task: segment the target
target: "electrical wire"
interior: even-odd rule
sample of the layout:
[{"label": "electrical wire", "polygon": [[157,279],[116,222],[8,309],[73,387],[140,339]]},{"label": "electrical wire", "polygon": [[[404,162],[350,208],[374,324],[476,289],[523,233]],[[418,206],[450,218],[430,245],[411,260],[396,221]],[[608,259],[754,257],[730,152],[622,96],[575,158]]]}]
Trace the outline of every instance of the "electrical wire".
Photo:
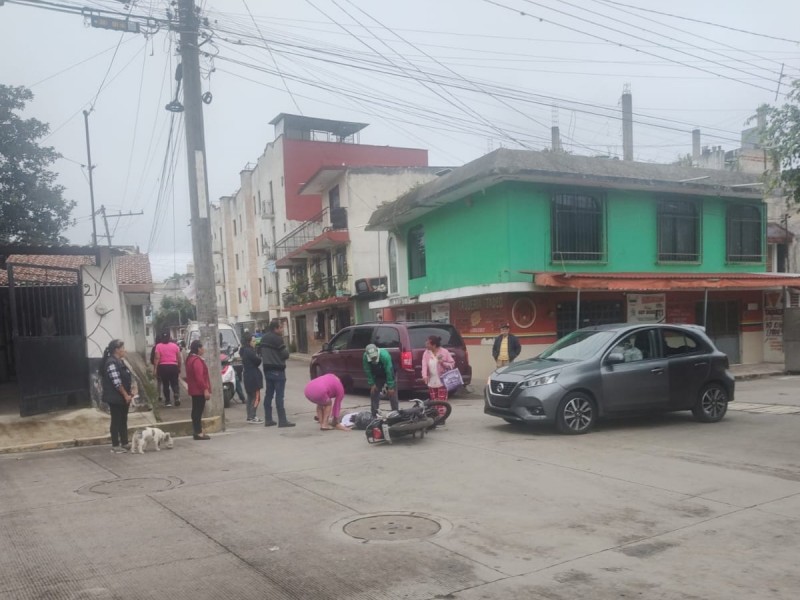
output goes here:
[{"label": "electrical wire", "polygon": [[794,40],[768,34],[765,34],[737,28],[707,21],[678,15],[628,4],[610,0],[606,0],[607,3],[622,6],[644,12],[652,13],[673,18],[697,23],[753,36],[761,37],[778,41],[782,41],[797,45],[800,44],[800,40]]},{"label": "electrical wire", "polygon": [[304,114],[297,101],[293,95],[291,90],[286,83],[277,61],[269,45],[263,35],[251,12],[246,0],[242,0],[243,3],[252,21],[255,26],[262,41],[263,41],[264,47],[269,53],[274,65],[280,76],[286,90],[300,115]]},{"label": "electrical wire", "polygon": [[[732,81],[767,91],[773,91],[763,86],[748,82],[729,76],[711,71],[702,67],[696,66],[651,52],[636,48],[628,44],[616,41],[567,25],[523,11],[494,0],[483,0],[485,3],[511,11],[525,17],[525,16],[584,35],[604,41],[611,44],[629,49],[690,68],[711,74]],[[523,2],[562,14],[573,18],[641,40],[650,41],[645,38],[625,33],[610,27],[604,26],[590,20],[574,16],[569,13],[540,4],[532,0],[522,0]],[[675,52],[675,50],[661,44],[655,45]],[[682,51],[677,52],[698,58],[693,54]]]}]

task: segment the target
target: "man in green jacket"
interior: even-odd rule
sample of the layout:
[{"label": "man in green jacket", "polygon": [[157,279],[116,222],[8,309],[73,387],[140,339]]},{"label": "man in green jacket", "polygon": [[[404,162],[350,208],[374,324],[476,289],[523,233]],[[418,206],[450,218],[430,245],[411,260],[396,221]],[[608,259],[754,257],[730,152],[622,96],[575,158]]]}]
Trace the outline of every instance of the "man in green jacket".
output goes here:
[{"label": "man in green jacket", "polygon": [[394,368],[389,351],[370,343],[365,349],[362,362],[367,381],[370,386],[372,415],[376,416],[378,411],[381,392],[385,384],[392,410],[399,409],[394,374]]}]

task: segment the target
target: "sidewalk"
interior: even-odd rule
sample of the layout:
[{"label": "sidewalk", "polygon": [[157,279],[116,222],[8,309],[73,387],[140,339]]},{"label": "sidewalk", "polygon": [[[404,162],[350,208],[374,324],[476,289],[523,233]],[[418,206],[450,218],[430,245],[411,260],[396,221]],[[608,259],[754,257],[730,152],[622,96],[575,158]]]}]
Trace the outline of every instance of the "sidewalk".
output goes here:
[{"label": "sidewalk", "polygon": [[737,381],[749,380],[754,379],[783,375],[787,374],[783,364],[777,363],[758,363],[756,364],[741,364],[731,365],[730,370]]}]

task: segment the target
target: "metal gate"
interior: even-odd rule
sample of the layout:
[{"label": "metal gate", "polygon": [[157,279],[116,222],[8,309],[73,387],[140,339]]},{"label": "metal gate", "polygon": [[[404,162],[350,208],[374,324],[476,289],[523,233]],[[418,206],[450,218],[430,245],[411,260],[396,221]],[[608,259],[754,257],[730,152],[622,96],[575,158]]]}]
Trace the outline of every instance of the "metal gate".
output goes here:
[{"label": "metal gate", "polygon": [[86,343],[81,270],[72,268],[15,264],[8,266],[9,295],[16,376],[20,395],[19,413],[22,417],[53,411],[90,405],[88,361]]},{"label": "metal gate", "polygon": [[740,307],[738,301],[709,301],[705,308],[703,302],[698,302],[696,306],[696,322],[704,324],[706,332],[719,350],[727,354],[731,364],[737,364],[741,363],[740,350]]}]

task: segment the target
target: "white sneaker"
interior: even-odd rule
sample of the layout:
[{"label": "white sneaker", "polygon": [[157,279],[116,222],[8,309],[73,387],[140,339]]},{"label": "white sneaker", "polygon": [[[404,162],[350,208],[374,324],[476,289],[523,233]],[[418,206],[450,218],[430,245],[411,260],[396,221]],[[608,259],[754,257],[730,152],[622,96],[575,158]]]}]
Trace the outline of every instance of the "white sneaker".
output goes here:
[{"label": "white sneaker", "polygon": [[127,453],[128,451],[127,449],[123,447],[118,446],[116,447],[112,447],[111,452],[114,453]]},{"label": "white sneaker", "polygon": [[253,417],[255,418],[246,419],[247,423],[258,424],[263,423],[263,421],[262,419],[258,417]]}]

